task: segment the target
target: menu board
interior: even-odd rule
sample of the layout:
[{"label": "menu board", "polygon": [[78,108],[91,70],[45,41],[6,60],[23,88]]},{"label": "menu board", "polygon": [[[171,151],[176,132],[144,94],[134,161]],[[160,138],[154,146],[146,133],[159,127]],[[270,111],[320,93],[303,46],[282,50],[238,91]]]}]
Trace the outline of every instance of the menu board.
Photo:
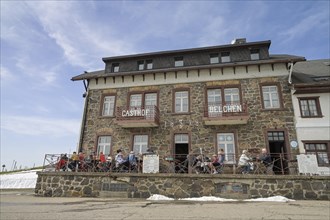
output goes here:
[{"label": "menu board", "polygon": [[309,174],[314,175],[318,174],[318,165],[316,155],[308,154],[310,155],[297,155],[297,157],[299,173],[305,174]]},{"label": "menu board", "polygon": [[143,158],[143,173],[159,173],[159,155],[153,154],[149,154],[151,155],[144,155]]}]

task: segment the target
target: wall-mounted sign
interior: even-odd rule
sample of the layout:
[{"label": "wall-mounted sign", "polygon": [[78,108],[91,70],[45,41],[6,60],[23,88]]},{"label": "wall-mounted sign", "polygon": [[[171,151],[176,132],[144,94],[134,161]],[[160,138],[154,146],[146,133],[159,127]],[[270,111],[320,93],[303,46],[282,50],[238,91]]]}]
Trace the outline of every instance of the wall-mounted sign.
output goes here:
[{"label": "wall-mounted sign", "polygon": [[298,146],[298,142],[294,140],[293,139],[290,143],[290,145],[292,148],[296,148]]},{"label": "wall-mounted sign", "polygon": [[218,113],[235,112],[242,112],[242,106],[240,105],[226,105],[222,106],[209,106],[209,113]]},{"label": "wall-mounted sign", "polygon": [[144,155],[143,158],[143,173],[159,173],[159,156],[155,154],[151,154],[149,155]]},{"label": "wall-mounted sign", "polygon": [[128,117],[137,116],[141,116],[143,117],[149,114],[150,113],[150,109],[132,109],[128,110],[122,110],[122,117]]}]

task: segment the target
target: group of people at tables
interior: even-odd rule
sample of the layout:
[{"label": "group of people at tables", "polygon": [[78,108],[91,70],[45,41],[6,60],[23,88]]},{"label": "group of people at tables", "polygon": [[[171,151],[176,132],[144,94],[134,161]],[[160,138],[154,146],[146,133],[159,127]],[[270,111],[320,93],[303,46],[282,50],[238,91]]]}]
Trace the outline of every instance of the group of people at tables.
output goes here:
[{"label": "group of people at tables", "polygon": [[[69,159],[66,154],[62,154],[59,160],[56,164],[56,171],[62,170],[81,171],[107,172],[111,170],[120,172],[127,171],[135,171],[139,172],[141,169],[142,159],[142,155],[135,156],[134,150],[132,151],[125,157],[120,148],[114,158],[114,163],[111,155],[106,156],[102,151],[99,155],[91,154],[87,158],[83,152],[76,153],[75,151]],[[192,165],[196,173],[209,173],[216,174],[221,172],[223,168],[225,159],[225,153],[223,149],[222,149],[216,154],[212,155],[211,160],[203,155],[199,155],[193,159]],[[273,166],[272,159],[265,148],[263,148],[260,155],[254,158],[249,155],[247,150],[243,150],[238,162],[238,167],[240,167],[242,174],[247,174],[255,171],[256,169],[254,161],[257,161],[262,164],[266,168],[265,173],[269,174],[273,174]],[[153,153],[149,148],[146,154]],[[186,163],[185,167],[187,167]]]},{"label": "group of people at tables", "polygon": [[[250,156],[247,150],[243,150],[241,155],[239,159],[238,166],[241,170],[242,175],[243,174],[254,173],[259,172],[257,173],[273,174],[273,164],[271,156],[267,153],[267,149],[262,147],[261,154],[254,157]],[[261,168],[265,168],[265,170],[260,170]]]},{"label": "group of people at tables", "polygon": [[113,162],[112,156],[110,154],[107,156],[101,151],[99,155],[91,154],[87,158],[83,152],[79,152],[79,154],[73,151],[72,157],[68,158],[67,154],[62,154],[59,160],[56,164],[56,170],[59,171],[59,170],[66,171],[66,170],[87,172],[91,171],[96,172],[107,172],[111,170],[116,171],[134,171],[139,169],[139,164],[142,160],[142,158],[136,156],[134,152],[135,151],[131,151],[128,156],[124,156],[121,149],[118,149]]}]

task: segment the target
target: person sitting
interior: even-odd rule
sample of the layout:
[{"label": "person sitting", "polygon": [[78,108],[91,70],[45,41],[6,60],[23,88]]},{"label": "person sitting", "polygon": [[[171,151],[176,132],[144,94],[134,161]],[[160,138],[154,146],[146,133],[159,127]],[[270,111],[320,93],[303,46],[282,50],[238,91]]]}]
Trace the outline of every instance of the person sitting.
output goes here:
[{"label": "person sitting", "polygon": [[128,157],[129,167],[130,170],[136,170],[137,166],[137,159],[134,153],[134,151],[131,151]]},{"label": "person sitting", "polygon": [[220,149],[219,153],[218,151],[217,159],[213,164],[213,165],[215,169],[216,173],[222,173],[223,171],[224,164],[225,158],[225,154],[223,149]]},{"label": "person sitting", "polygon": [[265,148],[264,147],[261,151],[261,155],[259,157],[259,161],[260,159],[261,163],[263,163],[266,168],[266,173],[269,174],[273,174],[273,164],[271,156],[267,153],[267,149]]},{"label": "person sitting", "polygon": [[79,152],[78,156],[79,160],[79,165],[78,167],[80,171],[86,171],[85,156],[83,152]]},{"label": "person sitting", "polygon": [[76,152],[73,152],[72,157],[71,155],[70,161],[71,161],[68,166],[70,169],[70,170],[75,171],[77,171],[77,167],[79,162],[79,157]]},{"label": "person sitting", "polygon": [[243,169],[242,173],[245,174],[249,173],[251,169],[250,164],[251,158],[247,156],[247,150],[243,150],[242,154],[239,159],[238,166],[241,166]]},{"label": "person sitting", "polygon": [[106,165],[106,159],[104,154],[102,153],[104,152],[100,152],[99,159],[97,163],[97,171],[104,172],[108,171],[107,170]]},{"label": "person sitting", "polygon": [[115,157],[115,163],[116,169],[120,170],[124,170],[128,168],[129,164],[128,160],[124,159],[124,157],[122,153],[122,150],[120,149],[118,150],[117,151],[117,155]]},{"label": "person sitting", "polygon": [[211,172],[211,173],[216,174],[218,173],[216,169],[216,167],[220,165],[220,163],[218,161],[218,157],[215,153],[214,155],[212,155],[211,161],[212,162],[208,163],[209,168],[210,166]]},{"label": "person sitting", "polygon": [[66,154],[61,154],[60,158],[57,164],[56,165],[56,169],[54,170],[58,171],[60,170],[64,171],[66,170],[66,166],[67,164],[68,158]]}]

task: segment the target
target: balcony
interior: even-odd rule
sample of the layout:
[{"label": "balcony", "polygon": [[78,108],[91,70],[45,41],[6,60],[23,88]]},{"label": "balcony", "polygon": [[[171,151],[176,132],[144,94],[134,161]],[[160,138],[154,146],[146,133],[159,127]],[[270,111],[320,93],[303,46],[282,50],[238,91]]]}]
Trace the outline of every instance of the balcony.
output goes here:
[{"label": "balcony", "polygon": [[159,110],[157,106],[147,106],[143,107],[118,107],[116,110],[116,118],[117,124],[124,128],[128,128],[147,127],[158,127],[159,125],[159,114],[160,116]]},{"label": "balcony", "polygon": [[223,103],[215,104],[211,103],[213,104],[205,107],[203,120],[206,126],[207,125],[228,125],[247,124],[249,117],[248,113],[248,109],[246,103],[229,103],[221,104]]}]

